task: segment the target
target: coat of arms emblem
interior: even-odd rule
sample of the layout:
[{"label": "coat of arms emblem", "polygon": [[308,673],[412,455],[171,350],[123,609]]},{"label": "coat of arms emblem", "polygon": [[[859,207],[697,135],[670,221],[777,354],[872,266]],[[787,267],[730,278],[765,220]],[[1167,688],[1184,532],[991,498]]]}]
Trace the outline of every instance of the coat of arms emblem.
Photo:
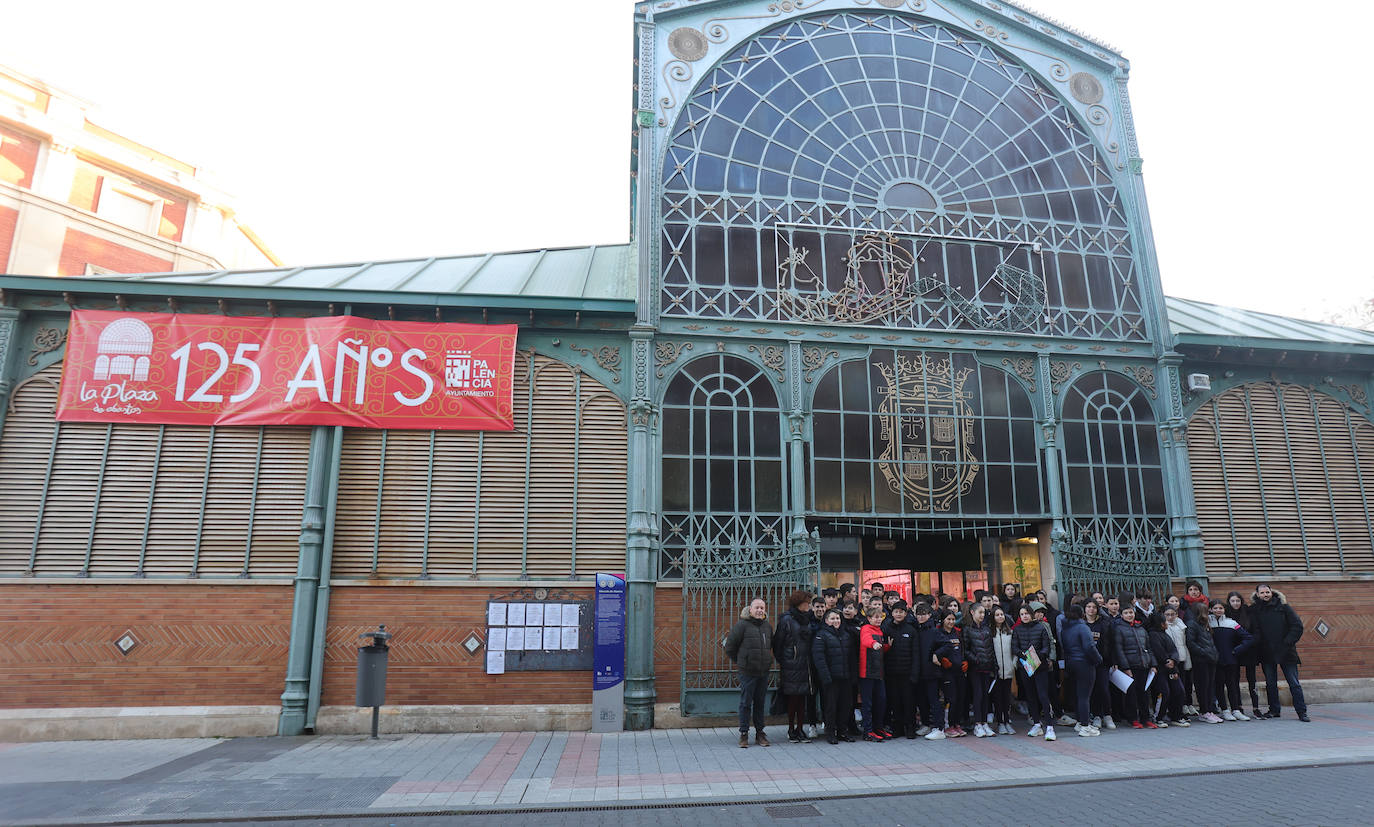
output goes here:
[{"label": "coat of arms emblem", "polygon": [[981,467],[974,450],[974,417],[964,385],[973,369],[954,370],[950,358],[898,354],[894,362],[876,364],[883,379],[879,391],[879,435],[883,448],[877,467],[888,485],[912,510],[944,512],[951,510],[956,500],[971,489]]}]

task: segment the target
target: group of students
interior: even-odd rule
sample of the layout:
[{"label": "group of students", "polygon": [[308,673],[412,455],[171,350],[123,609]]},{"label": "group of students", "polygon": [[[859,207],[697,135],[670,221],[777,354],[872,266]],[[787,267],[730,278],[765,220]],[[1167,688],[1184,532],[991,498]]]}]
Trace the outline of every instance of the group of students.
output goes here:
[{"label": "group of students", "polygon": [[[774,659],[780,668],[779,694],[787,709],[789,741],[809,742],[823,722],[828,743],[915,738],[991,737],[1014,733],[1013,706],[1032,723],[1027,735],[1054,741],[1056,722],[1087,738],[1119,726],[1144,729],[1280,717],[1277,672],[1282,667],[1299,721],[1310,721],[1297,674],[1296,646],[1303,624],[1282,594],[1261,583],[1249,601],[1233,590],[1225,600],[1209,600],[1199,583],[1189,581],[1184,596],[1170,595],[1158,606],[1147,589],[1121,596],[1070,596],[1063,614],[1052,608],[1041,591],[1023,599],[1013,583],[999,593],[977,592],[975,601],[964,605],[954,596],[917,595],[911,605],[876,582],[866,594],[854,595],[852,583],[814,599],[809,591],[794,591],[775,632],[766,620],[766,604],[759,598],[746,608],[726,641],[726,651],[741,669],[740,747],[747,747],[750,722],[756,727],[756,744],[768,746],[763,727],[768,672]],[[1262,712],[1256,686],[1256,667],[1264,669],[1268,704]],[[1243,671],[1248,683],[1252,714],[1246,716],[1239,683]]]}]

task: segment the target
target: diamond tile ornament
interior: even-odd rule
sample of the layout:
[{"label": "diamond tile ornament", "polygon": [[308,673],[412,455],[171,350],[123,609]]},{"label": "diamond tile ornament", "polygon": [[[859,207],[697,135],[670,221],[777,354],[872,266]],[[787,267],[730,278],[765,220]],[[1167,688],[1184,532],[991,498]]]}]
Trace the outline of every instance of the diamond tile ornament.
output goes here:
[{"label": "diamond tile ornament", "polygon": [[463,642],[463,646],[469,654],[475,654],[482,644],[482,641],[474,634],[470,634]]},{"label": "diamond tile ornament", "polygon": [[1331,631],[1331,627],[1327,624],[1325,620],[1319,620],[1315,627],[1314,627],[1318,634],[1324,638],[1326,638]]},{"label": "diamond tile ornament", "polygon": [[123,655],[128,655],[132,649],[136,647],[138,642],[128,631],[114,642],[116,647]]}]

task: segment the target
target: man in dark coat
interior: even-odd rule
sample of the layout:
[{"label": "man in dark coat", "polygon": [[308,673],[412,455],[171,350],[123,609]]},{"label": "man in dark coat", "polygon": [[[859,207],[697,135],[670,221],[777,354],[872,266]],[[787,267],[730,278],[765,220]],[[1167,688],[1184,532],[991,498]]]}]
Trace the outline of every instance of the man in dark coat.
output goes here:
[{"label": "man in dark coat", "polygon": [[1304,695],[1299,680],[1298,667],[1301,663],[1295,648],[1304,631],[1302,621],[1281,593],[1273,591],[1267,584],[1260,584],[1256,590],[1250,610],[1254,633],[1258,643],[1259,658],[1265,677],[1268,706],[1267,718],[1280,718],[1281,707],[1278,686],[1278,670],[1282,670],[1284,680],[1288,684],[1294,708],[1300,721],[1310,722]]},{"label": "man in dark coat", "polygon": [[767,747],[771,745],[764,734],[768,677],[773,659],[772,648],[773,628],[767,620],[767,607],[762,597],[753,600],[741,613],[741,617],[728,634],[724,646],[726,654],[738,667],[741,694],[739,708],[739,747],[749,747],[748,734],[751,717],[756,733],[756,745]]}]

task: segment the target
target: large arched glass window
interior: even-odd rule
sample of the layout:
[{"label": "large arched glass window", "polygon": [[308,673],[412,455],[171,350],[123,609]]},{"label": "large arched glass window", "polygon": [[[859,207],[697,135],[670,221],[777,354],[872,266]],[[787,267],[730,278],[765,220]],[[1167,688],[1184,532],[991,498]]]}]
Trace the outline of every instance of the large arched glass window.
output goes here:
[{"label": "large arched glass window", "polygon": [[1080,378],[1065,391],[1062,415],[1063,455],[1069,514],[1080,517],[1165,515],[1166,506],[1158,438],[1153,412],[1144,391],[1124,375],[1108,372],[1094,372]]},{"label": "large arched glass window", "polygon": [[1126,216],[1106,160],[1064,102],[1007,54],[973,36],[910,16],[870,12],[825,13],[784,23],[742,44],[705,75],[672,128],[663,168],[662,313],[669,314],[946,329],[983,329],[1129,339],[1145,338]]},{"label": "large arched glass window", "polygon": [[774,387],[762,369],[739,357],[719,354],[691,361],[673,378],[666,391],[662,412],[662,577],[682,577],[684,570],[684,555],[687,551],[774,548],[782,547],[785,537],[782,520],[785,485],[783,468],[780,411]]},{"label": "large arched glass window", "polygon": [[925,515],[945,517],[996,515],[1032,517],[1044,514],[1034,419],[1029,398],[1018,383],[1001,370],[978,364],[970,354],[882,349],[874,351],[868,360],[847,362],[832,369],[818,381],[813,406],[812,512],[818,515]]}]

